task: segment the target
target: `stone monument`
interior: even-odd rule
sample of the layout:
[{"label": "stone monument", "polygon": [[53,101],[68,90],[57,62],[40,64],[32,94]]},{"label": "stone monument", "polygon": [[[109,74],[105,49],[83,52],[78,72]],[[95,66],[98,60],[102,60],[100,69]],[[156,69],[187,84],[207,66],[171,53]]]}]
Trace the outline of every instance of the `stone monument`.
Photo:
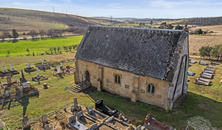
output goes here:
[{"label": "stone monument", "polygon": [[36,77],[38,79],[40,79],[40,75],[38,74],[38,70],[35,71],[37,72]]},{"label": "stone monument", "polygon": [[44,65],[43,60],[41,60],[42,64],[43,67]]},{"label": "stone monument", "polygon": [[57,68],[57,73],[61,73],[61,70],[59,66]]},{"label": "stone monument", "polygon": [[7,69],[6,71],[5,66],[3,66],[3,73],[7,73]]},{"label": "stone monument", "polygon": [[11,62],[11,71],[15,71],[14,67],[13,69],[13,64]]},{"label": "stone monument", "polygon": [[31,67],[29,63],[29,60],[28,63],[28,67],[26,68],[31,69]]}]

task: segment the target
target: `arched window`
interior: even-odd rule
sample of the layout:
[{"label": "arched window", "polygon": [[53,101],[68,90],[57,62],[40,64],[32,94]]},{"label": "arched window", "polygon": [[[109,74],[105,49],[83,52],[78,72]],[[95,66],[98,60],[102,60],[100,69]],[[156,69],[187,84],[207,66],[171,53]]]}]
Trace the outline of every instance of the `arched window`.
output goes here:
[{"label": "arched window", "polygon": [[120,76],[119,75],[115,75],[115,83],[120,84]]},{"label": "arched window", "polygon": [[155,90],[155,86],[153,84],[149,84],[147,88],[147,92],[150,93],[154,94]]}]

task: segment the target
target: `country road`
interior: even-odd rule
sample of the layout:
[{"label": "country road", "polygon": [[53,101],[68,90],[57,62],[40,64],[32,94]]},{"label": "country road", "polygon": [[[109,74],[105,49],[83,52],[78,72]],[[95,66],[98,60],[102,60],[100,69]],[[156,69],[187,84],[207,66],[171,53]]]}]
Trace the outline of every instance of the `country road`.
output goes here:
[{"label": "country road", "polygon": [[[11,38],[5,38],[4,41],[18,40],[25,40],[25,38],[28,40],[28,39],[32,39],[32,37],[20,37],[21,38],[15,38],[17,39]],[[62,35],[62,37],[67,36],[76,36],[80,34],[64,34],[66,35]],[[35,39],[38,38],[47,38],[51,36],[42,36],[44,37],[37,36],[39,37],[34,37]],[[3,39],[1,38],[0,38],[1,41]]]}]

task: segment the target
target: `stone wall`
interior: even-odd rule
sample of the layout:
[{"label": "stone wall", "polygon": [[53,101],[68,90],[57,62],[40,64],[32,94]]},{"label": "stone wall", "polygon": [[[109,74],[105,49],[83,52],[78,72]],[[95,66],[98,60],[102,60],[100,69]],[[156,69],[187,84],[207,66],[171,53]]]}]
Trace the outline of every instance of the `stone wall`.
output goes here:
[{"label": "stone wall", "polygon": [[[163,80],[145,76],[138,75],[124,71],[115,69],[109,67],[103,66],[101,66],[97,64],[77,59],[76,62],[78,64],[78,68],[75,74],[79,79],[80,80],[76,82],[81,82],[82,80],[82,73],[84,73],[88,71],[90,75],[90,81],[92,85],[93,86],[98,88],[98,81],[101,81],[103,89],[112,93],[117,94],[123,97],[131,98],[132,101],[137,100],[154,105],[167,109],[167,96],[169,83],[168,82]],[[150,84],[154,84],[155,88],[154,94],[148,93],[147,91],[149,83]],[[115,75],[119,75],[120,77],[120,84],[116,84],[115,81]],[[100,68],[102,68],[102,75],[99,69]]]}]

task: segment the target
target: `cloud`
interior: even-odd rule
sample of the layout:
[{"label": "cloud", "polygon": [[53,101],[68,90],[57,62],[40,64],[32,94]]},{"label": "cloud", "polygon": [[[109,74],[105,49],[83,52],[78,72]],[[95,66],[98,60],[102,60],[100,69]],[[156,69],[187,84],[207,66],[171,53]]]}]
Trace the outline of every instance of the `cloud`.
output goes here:
[{"label": "cloud", "polygon": [[118,8],[119,9],[124,7],[119,3],[112,3],[107,5],[112,8]]},{"label": "cloud", "polygon": [[148,3],[152,6],[161,6],[165,8],[169,8],[174,7],[180,5],[188,4],[192,4],[192,1],[186,1],[178,2],[174,2],[162,0],[154,0],[152,1],[146,2],[144,3]]}]

